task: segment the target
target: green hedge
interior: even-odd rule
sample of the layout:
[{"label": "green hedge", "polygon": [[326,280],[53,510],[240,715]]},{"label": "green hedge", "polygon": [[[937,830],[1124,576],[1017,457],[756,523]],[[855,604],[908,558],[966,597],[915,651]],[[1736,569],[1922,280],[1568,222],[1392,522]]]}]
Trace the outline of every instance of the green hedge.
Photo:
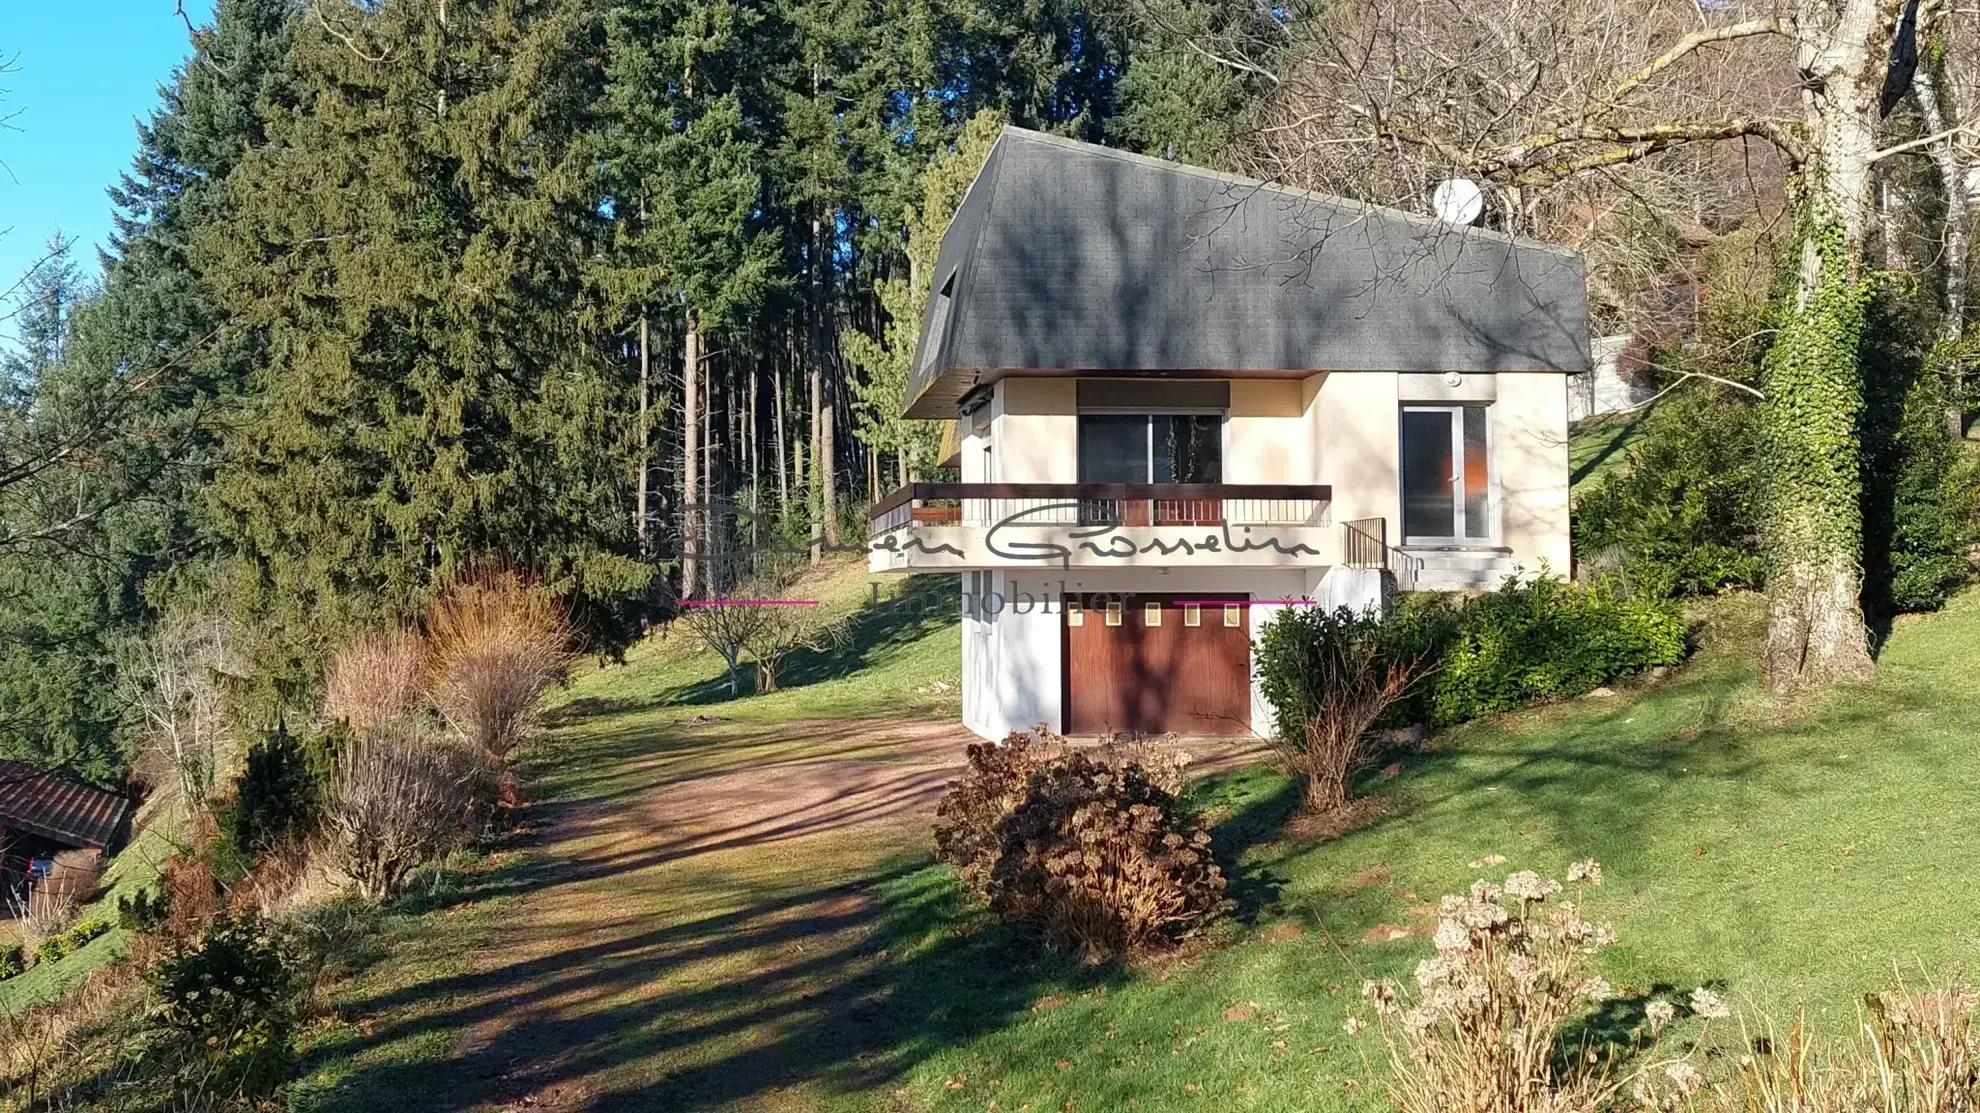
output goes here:
[{"label": "green hedge", "polygon": [[1677,604],[1660,596],[1626,595],[1607,584],[1587,586],[1545,576],[1503,584],[1497,591],[1463,600],[1436,594],[1406,596],[1380,618],[1301,609],[1288,612],[1266,629],[1257,646],[1261,687],[1283,731],[1300,722],[1301,708],[1321,695],[1305,691],[1307,677],[1323,673],[1305,666],[1327,636],[1344,632],[1379,640],[1389,661],[1421,660],[1432,667],[1431,675],[1385,714],[1380,724],[1393,727],[1422,722],[1443,726],[1536,703],[1567,698],[1648,669],[1681,662],[1687,650],[1682,612]]},{"label": "green hedge", "polygon": [[1451,640],[1441,649],[1430,685],[1430,721],[1444,726],[1540,702],[1570,697],[1656,666],[1676,664],[1684,658],[1686,646],[1683,618],[1678,606],[1661,598],[1623,597],[1607,586],[1584,586],[1544,577],[1520,583],[1509,582],[1496,591],[1467,600],[1457,613]]},{"label": "green hedge", "polygon": [[44,939],[36,952],[36,964],[58,961],[80,950],[87,944],[110,930],[112,923],[106,919],[93,917],[78,922],[67,930]]}]

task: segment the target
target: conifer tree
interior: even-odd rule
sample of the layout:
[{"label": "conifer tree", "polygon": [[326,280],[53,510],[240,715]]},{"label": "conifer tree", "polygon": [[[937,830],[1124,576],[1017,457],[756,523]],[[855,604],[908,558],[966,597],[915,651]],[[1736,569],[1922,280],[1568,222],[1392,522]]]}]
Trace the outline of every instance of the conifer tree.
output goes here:
[{"label": "conifer tree", "polygon": [[309,89],[299,110],[270,119],[268,145],[250,154],[230,197],[234,216],[199,243],[228,309],[266,333],[267,358],[255,392],[230,419],[227,464],[210,490],[214,512],[237,554],[233,600],[250,626],[249,648],[276,682],[306,683],[328,639],[358,620],[414,615],[442,584],[488,559],[525,571],[570,600],[594,637],[608,644],[623,635],[649,571],[635,559],[625,488],[634,410],[625,377],[607,356],[599,299],[586,276],[604,241],[600,192],[584,129],[595,104],[598,29],[578,5],[547,0],[470,0],[442,5],[389,0],[379,4],[321,4],[298,32],[293,61]]},{"label": "conifer tree", "polygon": [[941,423],[908,419],[901,416],[941,239],[1004,126],[1002,115],[987,109],[971,119],[957,140],[955,149],[935,157],[922,176],[922,206],[907,219],[908,276],[885,279],[877,284],[876,295],[888,319],[883,336],[877,340],[859,332],[846,337],[847,358],[865,373],[863,381],[854,382],[861,438],[874,450],[895,456],[901,483],[935,463],[941,435]]},{"label": "conifer tree", "polygon": [[[703,393],[713,393],[706,374],[712,338],[736,339],[731,333],[747,327],[773,285],[779,256],[777,233],[763,218],[765,199],[760,171],[767,116],[761,98],[761,13],[727,0],[630,0],[606,14],[606,164],[614,211],[619,215],[617,246],[627,298],[642,308],[657,304],[676,320],[682,341],[682,506],[699,505],[709,478],[702,474]],[[693,595],[708,566],[704,555],[713,541],[708,510],[683,520],[682,594]]]},{"label": "conifer tree", "polygon": [[292,0],[219,0],[212,23],[192,33],[192,55],[160,90],[160,105],[138,129],[139,150],[132,167],[110,191],[116,225],[100,291],[86,297],[64,253],[39,273],[57,282],[34,301],[49,310],[32,321],[34,365],[18,364],[11,378],[24,403],[9,445],[59,445],[65,466],[43,469],[0,501],[0,551],[0,753],[58,764],[106,784],[120,781],[128,746],[126,711],[113,696],[121,652],[161,598],[198,579],[215,542],[201,515],[202,490],[218,458],[211,417],[246,382],[259,349],[252,333],[229,331],[185,245],[221,213],[226,185],[245,151],[261,141],[260,113],[288,101],[286,54],[296,11]]}]

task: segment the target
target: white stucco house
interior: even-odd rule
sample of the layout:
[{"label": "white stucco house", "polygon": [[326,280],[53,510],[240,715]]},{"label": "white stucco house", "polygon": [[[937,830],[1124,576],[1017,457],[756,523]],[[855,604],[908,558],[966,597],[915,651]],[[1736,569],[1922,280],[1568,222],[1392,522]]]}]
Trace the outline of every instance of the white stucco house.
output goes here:
[{"label": "white stucco house", "polygon": [[1042,722],[1066,734],[1266,732],[1271,718],[1253,679],[1251,642],[1286,605],[1379,605],[1386,591],[1490,587],[1516,567],[1569,569],[1568,376],[1590,369],[1584,269],[1570,250],[1015,129],[997,142],[943,241],[905,411],[909,417],[954,420],[959,483],[908,485],[872,507],[871,572],[962,571],[964,723],[987,738]]}]

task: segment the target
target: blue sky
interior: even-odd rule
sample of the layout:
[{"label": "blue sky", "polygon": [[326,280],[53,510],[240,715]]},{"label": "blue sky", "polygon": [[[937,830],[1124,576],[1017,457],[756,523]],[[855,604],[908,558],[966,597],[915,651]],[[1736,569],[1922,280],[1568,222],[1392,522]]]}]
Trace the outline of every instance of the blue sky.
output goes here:
[{"label": "blue sky", "polygon": [[[0,131],[0,250],[0,289],[8,288],[58,230],[77,240],[77,260],[92,275],[96,268],[94,249],[111,231],[111,205],[104,191],[129,164],[136,149],[135,121],[147,117],[157,102],[157,88],[188,51],[186,29],[171,0],[0,0],[0,58],[13,59],[13,71],[0,76],[0,115],[11,115],[9,130]],[[197,23],[210,17],[211,0],[186,0],[186,10]]]}]

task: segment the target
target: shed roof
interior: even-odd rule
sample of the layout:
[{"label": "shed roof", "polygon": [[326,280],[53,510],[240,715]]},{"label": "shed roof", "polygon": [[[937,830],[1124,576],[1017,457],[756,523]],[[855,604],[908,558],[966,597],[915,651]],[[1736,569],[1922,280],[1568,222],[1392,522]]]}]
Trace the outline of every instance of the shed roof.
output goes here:
[{"label": "shed roof", "polygon": [[18,762],[0,759],[0,828],[25,832],[71,846],[110,850],[124,837],[131,806],[129,797],[82,783],[57,772],[39,770]]},{"label": "shed roof", "polygon": [[1585,272],[1579,255],[1562,247],[1246,179],[1016,128],[1004,130],[943,238],[908,393],[907,415],[920,418],[950,417],[971,387],[1011,373],[1309,374],[1320,371],[1583,371],[1589,367]]}]

